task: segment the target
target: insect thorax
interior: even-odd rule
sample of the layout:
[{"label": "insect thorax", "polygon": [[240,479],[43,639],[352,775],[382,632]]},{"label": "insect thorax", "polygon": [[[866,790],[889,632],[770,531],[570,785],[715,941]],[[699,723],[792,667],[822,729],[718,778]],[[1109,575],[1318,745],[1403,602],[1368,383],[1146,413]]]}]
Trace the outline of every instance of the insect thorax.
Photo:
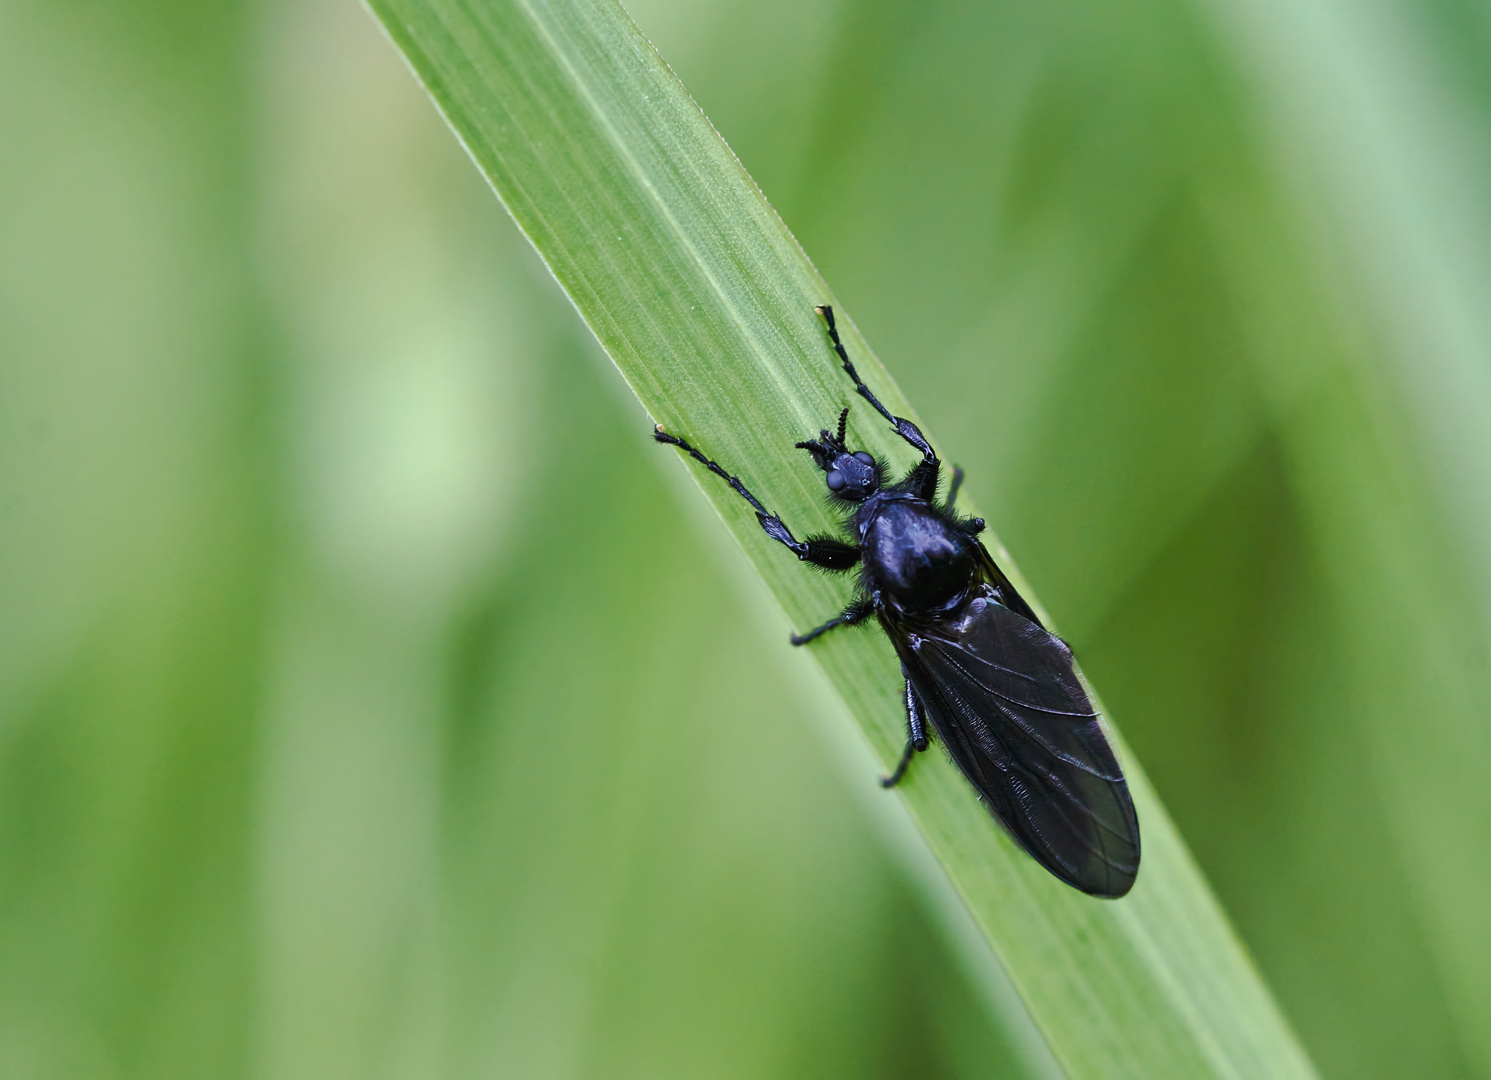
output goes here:
[{"label": "insect thorax", "polygon": [[941,605],[967,587],[977,565],[970,538],[920,499],[887,499],[872,509],[862,535],[866,572],[872,583],[908,610],[928,610]]}]

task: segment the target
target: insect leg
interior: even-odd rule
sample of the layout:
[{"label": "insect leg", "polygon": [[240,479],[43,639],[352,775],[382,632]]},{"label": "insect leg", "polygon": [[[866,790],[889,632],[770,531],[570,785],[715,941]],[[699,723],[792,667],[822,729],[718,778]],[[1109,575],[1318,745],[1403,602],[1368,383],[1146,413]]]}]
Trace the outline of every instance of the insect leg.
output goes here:
[{"label": "insect leg", "polygon": [[909,740],[901,757],[893,772],[888,776],[882,777],[880,781],[881,786],[887,789],[895,787],[903,778],[916,751],[914,746]]},{"label": "insect leg", "polygon": [[808,643],[832,629],[840,626],[857,624],[874,612],[874,602],[867,599],[854,602],[841,614],[803,635],[792,634],[790,640],[793,645],[800,646]]},{"label": "insect leg", "polygon": [[858,374],[839,336],[832,307],[828,305],[819,305],[814,309],[824,320],[833,347],[841,360],[843,369],[855,383],[858,393],[866,399],[885,419],[898,426],[898,421],[871,392]]},{"label": "insect leg", "polygon": [[653,438],[662,443],[677,446],[723,480],[752,506],[764,531],[771,537],[784,545],[801,559],[831,571],[848,570],[859,561],[860,555],[858,547],[830,538],[811,538],[805,542],[797,540],[779,517],[767,510],[739,479],[705,456],[683,439],[666,433],[660,426],[656,426]]},{"label": "insect leg", "polygon": [[909,680],[907,680],[907,691],[908,725],[911,745],[918,752],[927,749],[928,739],[926,733],[924,709]]},{"label": "insect leg", "polygon": [[[960,467],[954,465],[952,480],[944,508],[951,511],[962,484],[964,473]],[[961,523],[960,527],[970,535],[978,535],[987,526],[983,518],[973,518]]]},{"label": "insect leg", "polygon": [[933,450],[917,426],[909,420],[893,416],[864,383],[848,356],[837,331],[835,319],[831,306],[821,305],[814,309],[824,320],[834,349],[841,361],[844,370],[854,382],[858,393],[864,398],[888,421],[902,438],[923,454],[923,460],[912,474],[911,489],[914,493],[930,501],[934,496],[937,485],[939,462]]},{"label": "insect leg", "polygon": [[964,478],[964,471],[959,467],[955,465],[952,471],[952,478],[950,487],[946,501],[946,506],[951,509],[956,499]]},{"label": "insect leg", "polygon": [[[896,786],[904,776],[915,753],[927,749],[928,741],[926,734],[925,712],[908,677],[906,681],[905,697],[908,727],[908,741],[902,756],[895,769],[890,776],[881,779],[882,787],[889,788]],[[906,670],[903,664],[903,677]]]}]

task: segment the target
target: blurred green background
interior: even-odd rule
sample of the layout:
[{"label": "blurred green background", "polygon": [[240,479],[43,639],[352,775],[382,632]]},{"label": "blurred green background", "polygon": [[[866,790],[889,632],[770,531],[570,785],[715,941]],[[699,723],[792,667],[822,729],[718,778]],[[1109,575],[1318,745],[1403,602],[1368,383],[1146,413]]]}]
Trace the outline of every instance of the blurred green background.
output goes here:
[{"label": "blurred green background", "polygon": [[[2,0],[0,36],[0,1077],[968,1077],[1048,1074],[1004,988],[977,984],[956,925],[924,894],[837,706],[672,456],[656,452],[643,415],[364,11],[351,1]],[[1328,1077],[1491,1077],[1491,60],[1491,13],[1475,2],[1097,0],[638,0],[629,8],[793,228],[968,481],[1132,742],[1310,1053]]]}]

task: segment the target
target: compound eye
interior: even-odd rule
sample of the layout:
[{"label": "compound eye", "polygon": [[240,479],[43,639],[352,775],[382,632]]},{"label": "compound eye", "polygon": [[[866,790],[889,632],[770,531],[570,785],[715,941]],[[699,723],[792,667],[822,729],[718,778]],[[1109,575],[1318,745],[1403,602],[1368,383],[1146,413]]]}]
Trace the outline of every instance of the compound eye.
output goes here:
[{"label": "compound eye", "polygon": [[828,487],[831,491],[838,492],[842,490],[846,485],[846,480],[842,473],[837,469],[833,469],[828,472],[826,476],[826,482]]},{"label": "compound eye", "polygon": [[874,466],[874,459],[872,455],[864,451],[860,451],[853,454],[854,457],[866,465]]}]

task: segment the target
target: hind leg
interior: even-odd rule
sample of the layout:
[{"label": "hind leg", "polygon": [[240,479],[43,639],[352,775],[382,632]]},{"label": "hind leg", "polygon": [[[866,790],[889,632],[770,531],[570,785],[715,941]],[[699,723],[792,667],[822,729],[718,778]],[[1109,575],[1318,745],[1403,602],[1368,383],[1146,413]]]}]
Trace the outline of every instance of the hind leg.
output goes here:
[{"label": "hind leg", "polygon": [[[925,750],[929,744],[926,732],[925,710],[908,677],[906,681],[905,695],[908,729],[908,741],[900,761],[890,776],[882,778],[881,785],[887,789],[896,786],[904,776],[915,753]],[[903,677],[906,670],[903,664]]]}]

